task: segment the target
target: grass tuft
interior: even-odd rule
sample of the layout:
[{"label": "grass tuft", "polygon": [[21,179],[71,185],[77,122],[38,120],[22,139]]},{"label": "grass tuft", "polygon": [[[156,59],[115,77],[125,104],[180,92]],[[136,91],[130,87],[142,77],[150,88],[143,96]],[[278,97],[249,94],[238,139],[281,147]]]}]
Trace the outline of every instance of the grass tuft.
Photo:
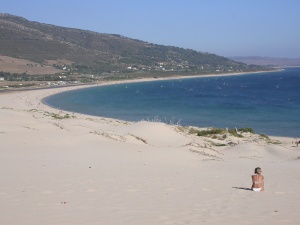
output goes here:
[{"label": "grass tuft", "polygon": [[267,135],[263,134],[260,134],[260,137],[268,140],[270,139]]},{"label": "grass tuft", "polygon": [[76,118],[76,116],[70,116],[70,114],[66,113],[68,114],[59,115],[61,114],[53,113],[45,112],[44,115],[49,116],[53,117],[52,118],[61,120],[63,119]]},{"label": "grass tuft", "polygon": [[199,136],[205,136],[212,135],[221,134],[226,131],[224,130],[226,129],[212,128],[211,129],[198,131],[197,134]]},{"label": "grass tuft", "polygon": [[253,129],[251,128],[239,128],[238,131],[247,133],[251,133],[254,134],[255,133]]}]

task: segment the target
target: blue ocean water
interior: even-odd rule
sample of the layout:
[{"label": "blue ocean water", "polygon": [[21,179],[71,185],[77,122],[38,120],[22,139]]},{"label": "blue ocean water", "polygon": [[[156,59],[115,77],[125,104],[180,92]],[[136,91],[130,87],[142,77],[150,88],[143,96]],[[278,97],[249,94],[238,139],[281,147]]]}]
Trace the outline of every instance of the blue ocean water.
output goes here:
[{"label": "blue ocean water", "polygon": [[233,128],[252,127],[256,133],[269,135],[293,137],[300,137],[300,68],[288,68],[282,71],[275,72],[251,74],[236,76],[209,77],[174,80],[154,81],[148,82],[121,84],[89,88],[66,92],[51,96],[44,99],[45,103],[56,108],[86,114],[113,118],[131,121],[150,120],[159,120],[163,122],[202,127],[224,127]]}]

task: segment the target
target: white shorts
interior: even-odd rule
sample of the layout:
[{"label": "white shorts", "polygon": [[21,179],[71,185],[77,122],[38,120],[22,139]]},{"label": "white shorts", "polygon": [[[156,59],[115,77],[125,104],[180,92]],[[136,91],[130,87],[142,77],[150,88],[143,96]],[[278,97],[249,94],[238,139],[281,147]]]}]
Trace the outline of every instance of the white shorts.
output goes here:
[{"label": "white shorts", "polygon": [[261,188],[252,188],[252,190],[257,192],[261,191]]}]

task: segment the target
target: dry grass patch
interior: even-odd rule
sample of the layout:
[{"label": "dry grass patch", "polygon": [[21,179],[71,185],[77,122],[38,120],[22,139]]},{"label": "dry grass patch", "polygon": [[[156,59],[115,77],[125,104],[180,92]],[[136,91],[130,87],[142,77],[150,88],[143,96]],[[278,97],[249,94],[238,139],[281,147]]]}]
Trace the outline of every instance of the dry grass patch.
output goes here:
[{"label": "dry grass patch", "polygon": [[64,72],[61,70],[57,69],[52,66],[45,66],[41,64],[34,62],[28,60],[15,58],[6,56],[0,56],[0,65],[1,71],[5,72],[14,73],[20,74],[25,73],[29,75],[40,74],[40,75],[47,74],[54,74]]}]

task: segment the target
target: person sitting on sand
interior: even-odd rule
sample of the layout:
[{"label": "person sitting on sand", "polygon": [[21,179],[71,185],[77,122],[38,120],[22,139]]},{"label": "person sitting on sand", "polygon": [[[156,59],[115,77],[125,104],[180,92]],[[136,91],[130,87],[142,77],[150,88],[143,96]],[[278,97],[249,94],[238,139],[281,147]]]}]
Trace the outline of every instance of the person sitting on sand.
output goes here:
[{"label": "person sitting on sand", "polygon": [[264,191],[264,177],[261,175],[262,171],[260,167],[256,167],[258,168],[255,168],[255,174],[251,176],[252,178],[252,185],[251,190],[254,191]]}]

